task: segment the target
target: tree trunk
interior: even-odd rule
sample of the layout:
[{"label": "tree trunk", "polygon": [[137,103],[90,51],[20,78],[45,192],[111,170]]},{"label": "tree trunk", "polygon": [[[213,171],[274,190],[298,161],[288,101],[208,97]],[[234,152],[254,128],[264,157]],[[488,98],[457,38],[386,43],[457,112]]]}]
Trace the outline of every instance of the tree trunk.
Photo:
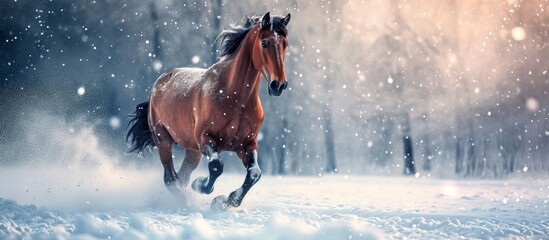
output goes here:
[{"label": "tree trunk", "polygon": [[213,35],[212,43],[212,47],[210,55],[210,61],[211,65],[212,65],[217,62],[218,49],[217,45],[214,41],[217,36],[221,31],[221,26],[222,4],[222,0],[214,0],[212,4],[212,13],[213,17],[212,22],[212,37]]},{"label": "tree trunk", "polygon": [[466,165],[467,163],[466,170],[466,175],[469,176],[474,176],[476,173],[476,163],[477,159],[476,155],[475,146],[474,136],[472,134],[469,138],[467,145],[467,160]]},{"label": "tree trunk", "polygon": [[462,123],[461,118],[460,116],[456,114],[455,119],[456,117],[456,132],[454,138],[455,136],[455,172],[458,176],[463,170],[463,162],[464,158],[463,149],[463,139],[461,134],[458,129],[462,129]]},{"label": "tree trunk", "polygon": [[428,117],[428,113],[424,113],[424,125],[425,123],[424,131],[425,131],[424,135],[423,144],[423,151],[424,155],[423,159],[424,159],[422,167],[424,171],[430,171],[431,169],[431,163],[434,156],[432,153],[431,146],[431,142],[429,132],[430,134],[429,128]]},{"label": "tree trunk", "polygon": [[407,175],[413,175],[416,173],[415,166],[413,151],[413,147],[412,138],[410,132],[409,113],[407,112],[406,111],[404,119],[404,123],[402,127],[402,136],[404,151],[404,167],[405,165],[404,174]]},{"label": "tree trunk", "polygon": [[332,120],[331,111],[329,107],[326,107],[323,112],[324,118],[324,122],[325,132],[324,130],[325,143],[326,151],[327,163],[325,171],[330,173],[334,173],[337,172],[337,165],[335,153],[335,141],[334,137]]},{"label": "tree trunk", "polygon": [[286,148],[285,150],[286,144],[286,138],[285,134],[284,129],[286,129],[288,125],[288,121],[285,119],[283,119],[282,124],[283,124],[282,129],[283,134],[280,137],[278,147],[278,174],[281,175],[285,175],[286,173]]},{"label": "tree trunk", "polygon": [[413,175],[416,173],[415,169],[413,151],[412,141],[411,136],[407,135],[404,135],[403,138],[404,151],[405,167],[404,174],[407,175]]},{"label": "tree trunk", "polygon": [[260,132],[261,136],[261,138],[258,137],[258,162],[259,168],[263,170],[263,171],[267,171],[269,168],[268,163],[273,160],[272,159],[270,152],[271,145],[270,147],[268,143],[269,142],[268,140],[270,136],[269,128],[262,128]]},{"label": "tree trunk", "polygon": [[429,134],[427,129],[427,133],[425,133],[424,142],[424,155],[423,170],[428,171],[432,170],[431,169],[431,163],[433,156],[431,149],[431,144]]},{"label": "tree trunk", "polygon": [[153,46],[153,54],[156,59],[161,60],[162,58],[161,48],[160,39],[160,33],[158,23],[158,16],[157,9],[155,3],[151,3],[150,6],[152,25],[153,23],[153,38],[152,42]]}]

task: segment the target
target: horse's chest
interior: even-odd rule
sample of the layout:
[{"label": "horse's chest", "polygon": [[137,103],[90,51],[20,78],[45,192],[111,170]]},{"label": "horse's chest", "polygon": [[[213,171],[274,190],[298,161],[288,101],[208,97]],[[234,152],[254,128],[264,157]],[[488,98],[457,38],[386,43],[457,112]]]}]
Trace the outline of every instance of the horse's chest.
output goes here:
[{"label": "horse's chest", "polygon": [[217,145],[223,150],[234,151],[240,146],[244,146],[255,139],[261,126],[263,119],[263,113],[261,105],[259,101],[249,101],[245,103],[241,101],[237,102],[230,98],[228,98],[223,101],[216,102],[215,107],[210,113],[211,115],[204,119],[207,119],[205,132],[213,136],[213,138],[217,141]]},{"label": "horse's chest", "polygon": [[256,137],[258,133],[261,123],[261,119],[251,116],[234,115],[219,132],[219,136],[222,143],[227,149],[232,149],[237,148],[248,142]]},{"label": "horse's chest", "polygon": [[252,118],[248,116],[235,116],[228,124],[226,128],[224,130],[225,134],[229,137],[233,136],[237,138],[241,138],[246,137],[254,132],[258,126],[258,120]]}]

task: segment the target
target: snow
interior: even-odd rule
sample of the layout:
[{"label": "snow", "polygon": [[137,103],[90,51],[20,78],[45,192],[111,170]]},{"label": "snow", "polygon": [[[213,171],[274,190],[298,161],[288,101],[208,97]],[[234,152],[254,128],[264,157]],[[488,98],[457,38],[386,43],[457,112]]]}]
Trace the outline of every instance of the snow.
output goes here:
[{"label": "snow", "polygon": [[[210,209],[211,200],[216,196],[228,193],[241,185],[245,174],[225,174],[220,177],[212,195],[201,195],[190,190],[185,193],[188,201],[183,203],[170,195],[163,185],[161,167],[140,168],[128,166],[122,167],[107,161],[82,163],[78,166],[5,167],[0,169],[0,238],[64,238],[165,239],[169,238],[222,239],[366,239],[399,238],[424,239],[473,238],[546,237],[549,233],[548,211],[549,189],[548,181],[528,179],[498,180],[458,180],[426,178],[386,177],[373,177],[346,175],[295,177],[264,176],[248,194],[241,207],[219,212]],[[203,171],[193,174],[193,178],[205,175]]]},{"label": "snow", "polygon": [[526,37],[526,32],[523,27],[518,26],[513,28],[512,27],[511,34],[514,40],[519,41],[521,41],[525,39]]},{"label": "snow", "polygon": [[153,69],[158,72],[159,71],[161,70],[163,65],[161,61],[160,60],[156,60],[154,61],[153,62]]},{"label": "snow", "polygon": [[535,98],[529,97],[531,98],[527,98],[526,102],[526,106],[529,111],[533,112],[537,112],[539,109],[539,103]]},{"label": "snow", "polygon": [[[134,166],[113,153],[120,154],[120,149],[103,144],[92,128],[64,122],[60,117],[39,112],[35,115],[28,113],[29,121],[23,123],[28,142],[24,151],[20,152],[21,161],[0,164],[0,239],[75,239],[175,239],[396,239],[519,238],[545,238],[549,233],[549,182],[545,177],[531,178],[526,174],[512,175],[507,179],[492,180],[482,179],[445,179],[425,177],[423,173],[415,177],[380,177],[343,174],[312,176],[272,176],[265,172],[259,181],[248,193],[241,206],[220,212],[210,209],[212,199],[237,189],[245,179],[245,168],[229,171],[219,177],[212,194],[204,196],[187,189],[179,199],[172,196],[162,182],[163,170],[161,164]],[[204,161],[198,171],[191,176],[191,180],[207,174]],[[226,166],[231,165],[227,159]]]},{"label": "snow", "polygon": [[77,90],[77,94],[81,96],[84,95],[86,90],[85,89],[83,86],[80,86]]},{"label": "snow", "polygon": [[188,94],[193,88],[197,86],[201,87],[201,90],[208,95],[211,95],[215,84],[214,80],[208,78],[204,78],[204,74],[206,73],[206,69],[200,68],[177,68],[173,70],[173,79],[161,86],[160,90],[164,91],[172,87],[176,90],[172,92],[180,94]]},{"label": "snow", "polygon": [[113,116],[109,118],[109,124],[112,128],[113,129],[118,129],[121,125],[121,119],[117,116]]},{"label": "snow", "polygon": [[191,58],[191,62],[194,64],[198,64],[200,61],[200,56],[196,55],[195,55]]}]

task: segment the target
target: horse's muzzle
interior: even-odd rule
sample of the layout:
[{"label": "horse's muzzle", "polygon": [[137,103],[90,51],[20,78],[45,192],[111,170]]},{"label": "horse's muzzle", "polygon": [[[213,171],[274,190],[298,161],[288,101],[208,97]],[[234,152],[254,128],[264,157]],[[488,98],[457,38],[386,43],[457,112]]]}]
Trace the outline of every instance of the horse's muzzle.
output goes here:
[{"label": "horse's muzzle", "polygon": [[288,83],[286,82],[285,82],[281,84],[280,85],[278,80],[272,80],[268,87],[268,91],[270,96],[280,96],[282,93],[287,87]]}]

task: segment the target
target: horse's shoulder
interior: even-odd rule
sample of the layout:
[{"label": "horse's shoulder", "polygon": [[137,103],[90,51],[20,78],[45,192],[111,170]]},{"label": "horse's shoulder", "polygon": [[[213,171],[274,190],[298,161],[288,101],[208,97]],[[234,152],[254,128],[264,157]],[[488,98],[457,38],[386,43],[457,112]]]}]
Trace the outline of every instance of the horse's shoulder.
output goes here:
[{"label": "horse's shoulder", "polygon": [[194,82],[199,81],[202,79],[206,69],[199,68],[195,68],[186,67],[182,68],[175,68],[170,71],[171,76],[172,80],[177,81]]},{"label": "horse's shoulder", "polygon": [[218,77],[219,73],[213,68],[203,69],[205,68],[193,68],[185,67],[183,68],[175,68],[167,73],[170,74],[169,85],[179,94],[186,94],[193,89],[198,89],[208,95],[214,94],[213,93],[218,81]]}]

